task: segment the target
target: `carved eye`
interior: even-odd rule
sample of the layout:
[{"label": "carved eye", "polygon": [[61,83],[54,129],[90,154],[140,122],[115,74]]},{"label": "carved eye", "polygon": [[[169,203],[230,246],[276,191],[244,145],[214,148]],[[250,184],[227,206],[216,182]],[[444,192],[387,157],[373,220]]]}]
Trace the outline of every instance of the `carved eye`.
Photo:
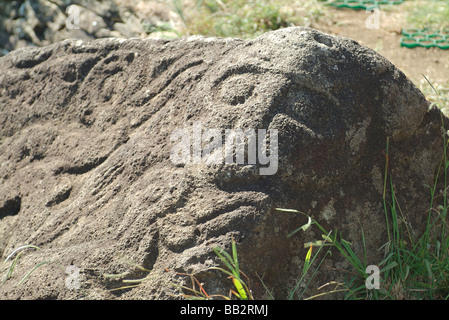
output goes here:
[{"label": "carved eye", "polygon": [[252,96],[255,87],[255,83],[251,81],[249,83],[248,78],[251,74],[246,74],[244,75],[238,75],[232,76],[227,79],[223,82],[221,87],[220,94],[222,101],[228,104],[235,106],[239,104],[242,104]]}]

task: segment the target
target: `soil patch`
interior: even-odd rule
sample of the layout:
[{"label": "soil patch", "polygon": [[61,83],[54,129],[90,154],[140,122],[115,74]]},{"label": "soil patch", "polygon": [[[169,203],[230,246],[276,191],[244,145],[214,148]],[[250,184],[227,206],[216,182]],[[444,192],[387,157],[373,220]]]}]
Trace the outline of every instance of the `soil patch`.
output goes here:
[{"label": "soil patch", "polygon": [[423,74],[431,80],[439,83],[448,81],[449,67],[449,50],[444,50],[437,48],[415,48],[411,49],[400,46],[401,32],[401,28],[407,28],[406,16],[407,12],[397,10],[389,12],[380,10],[379,29],[368,29],[366,26],[366,21],[373,13],[360,10],[329,8],[333,17],[331,20],[319,22],[312,27],[324,32],[349,38],[354,39],[362,45],[370,48],[376,51],[385,57],[408,76],[416,84],[424,80]]}]

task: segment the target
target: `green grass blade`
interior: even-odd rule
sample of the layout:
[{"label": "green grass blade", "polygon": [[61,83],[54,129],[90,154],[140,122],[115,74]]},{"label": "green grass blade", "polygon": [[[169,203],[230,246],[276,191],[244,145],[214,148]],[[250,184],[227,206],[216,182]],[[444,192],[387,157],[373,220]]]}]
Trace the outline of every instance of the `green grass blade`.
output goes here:
[{"label": "green grass blade", "polygon": [[398,266],[398,263],[395,261],[394,261],[390,263],[386,266],[380,270],[380,273],[383,273]]},{"label": "green grass blade", "polygon": [[236,276],[238,276],[240,275],[239,270],[239,266],[238,257],[237,253],[236,244],[234,240],[232,240],[232,253],[234,264]]},{"label": "green grass blade", "polygon": [[129,289],[135,288],[141,286],[141,284],[135,284],[137,285],[124,286],[112,289],[107,290],[110,292]]},{"label": "green grass blade", "polygon": [[248,297],[244,288],[241,281],[238,279],[234,277],[232,279],[234,284],[241,299],[246,300],[248,299]]},{"label": "green grass blade", "polygon": [[433,275],[431,263],[426,259],[424,261],[427,272],[427,274],[430,282],[433,278]]},{"label": "green grass blade", "polygon": [[16,248],[10,255],[9,253],[8,257],[3,261],[6,262],[17,252],[27,248],[33,248],[39,250],[40,248],[36,246],[32,245],[24,245],[26,246],[22,246],[18,248]]},{"label": "green grass blade", "polygon": [[3,283],[11,277],[14,269],[20,257],[23,252],[19,252],[16,256],[12,262],[7,274],[4,280],[3,279]]},{"label": "green grass blade", "polygon": [[219,247],[216,247],[213,249],[216,254],[222,261],[226,266],[232,273],[232,274],[236,274],[236,271],[233,265],[232,264],[232,257],[225,251]]},{"label": "green grass blade", "polygon": [[43,262],[42,262],[38,264],[34,267],[21,279],[17,285],[20,286],[31,274],[33,272],[39,267],[47,263],[49,263],[52,261],[45,261]]},{"label": "green grass blade", "polygon": [[345,252],[346,250],[348,260],[359,272],[359,273],[363,274],[365,273],[365,269],[357,256],[351,247],[351,243],[341,238],[341,244],[343,245]]}]

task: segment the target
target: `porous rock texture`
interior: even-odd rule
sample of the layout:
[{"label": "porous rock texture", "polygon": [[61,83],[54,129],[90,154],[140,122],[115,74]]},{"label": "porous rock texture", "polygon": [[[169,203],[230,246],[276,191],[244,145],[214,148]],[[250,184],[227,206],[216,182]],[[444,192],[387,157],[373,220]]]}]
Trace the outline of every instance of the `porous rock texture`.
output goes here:
[{"label": "porous rock texture", "polygon": [[[340,232],[358,254],[363,255],[362,229],[366,244],[367,264],[378,264],[384,256],[381,247],[387,242],[383,197],[387,139],[389,143],[389,171],[404,218],[412,233],[420,235],[427,219],[429,189],[424,186],[433,184],[442,153],[442,116],[439,110],[432,108],[418,89],[393,65],[380,55],[350,39],[330,36],[309,28],[293,27],[267,33],[253,40],[193,37],[174,40],[102,39],[87,42],[68,40],[45,47],[17,49],[0,59],[0,253],[3,260],[17,248],[28,244],[40,247],[24,249],[11,277],[0,285],[0,298],[8,299],[182,299],[178,285],[191,286],[191,278],[182,274],[195,274],[209,294],[228,294],[232,284],[226,275],[209,267],[222,266],[212,247],[219,246],[229,251],[232,239],[236,240],[241,270],[249,277],[254,297],[284,299],[300,278],[306,251],[304,243],[321,239],[322,232],[313,226],[290,237],[286,235],[307,222],[305,214],[279,211],[275,208],[297,209],[310,216],[329,231]],[[174,164],[169,157],[174,144],[170,137],[176,129],[191,130],[194,123],[200,123],[203,129],[278,129],[278,166],[275,175],[262,175],[259,170],[264,164],[208,163]],[[318,286],[347,277],[345,260],[333,249],[333,254],[327,256],[303,297],[319,292]],[[128,289],[112,290],[129,284],[121,280],[146,278],[139,286]],[[3,280],[10,265],[10,258],[0,269]],[[34,267],[42,262],[20,286],[16,284]],[[76,266],[78,286],[69,284]]]}]

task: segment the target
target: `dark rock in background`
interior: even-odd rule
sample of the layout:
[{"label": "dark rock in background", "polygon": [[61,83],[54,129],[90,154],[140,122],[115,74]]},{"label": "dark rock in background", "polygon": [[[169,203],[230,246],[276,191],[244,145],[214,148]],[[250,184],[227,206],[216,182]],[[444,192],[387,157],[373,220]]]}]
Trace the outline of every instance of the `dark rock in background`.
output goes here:
[{"label": "dark rock in background", "polygon": [[155,1],[140,2],[121,0],[106,0],[102,1],[96,0],[27,0],[23,1],[0,1],[0,57],[15,49],[28,46],[44,46],[68,39],[91,40],[99,38],[107,38],[111,37],[128,38],[139,37],[144,38],[154,36],[171,38],[176,36],[174,29],[166,27],[176,25],[177,17],[170,14],[171,10],[168,4]]}]

